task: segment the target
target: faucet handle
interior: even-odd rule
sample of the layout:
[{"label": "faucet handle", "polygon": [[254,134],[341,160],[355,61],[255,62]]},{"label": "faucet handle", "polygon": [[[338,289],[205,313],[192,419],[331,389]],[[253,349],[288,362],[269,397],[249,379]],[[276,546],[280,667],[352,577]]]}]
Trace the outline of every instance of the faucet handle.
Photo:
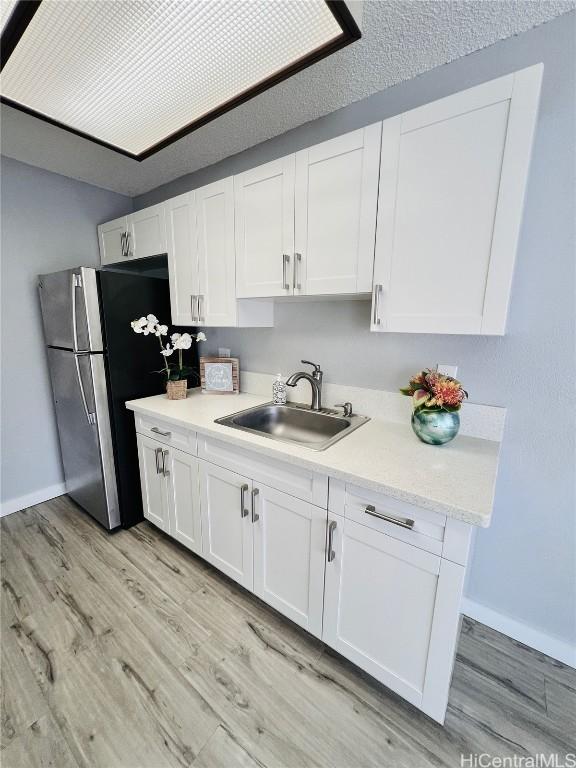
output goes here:
[{"label": "faucet handle", "polygon": [[313,366],[315,370],[314,372],[316,373],[320,373],[321,371],[320,365],[317,364],[307,360],[301,360],[301,363],[306,364]]}]

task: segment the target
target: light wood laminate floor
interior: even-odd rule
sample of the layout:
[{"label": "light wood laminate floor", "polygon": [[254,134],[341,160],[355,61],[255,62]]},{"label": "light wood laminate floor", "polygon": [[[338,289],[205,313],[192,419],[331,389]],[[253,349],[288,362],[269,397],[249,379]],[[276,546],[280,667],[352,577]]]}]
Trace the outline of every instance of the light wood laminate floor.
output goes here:
[{"label": "light wood laminate floor", "polygon": [[460,766],[460,754],[481,753],[503,756],[575,752],[576,671],[474,622],[464,619],[445,727],[441,727],[148,524],[109,535],[64,496],[2,519],[2,768],[53,766],[57,768],[229,768],[329,766],[334,768]]}]

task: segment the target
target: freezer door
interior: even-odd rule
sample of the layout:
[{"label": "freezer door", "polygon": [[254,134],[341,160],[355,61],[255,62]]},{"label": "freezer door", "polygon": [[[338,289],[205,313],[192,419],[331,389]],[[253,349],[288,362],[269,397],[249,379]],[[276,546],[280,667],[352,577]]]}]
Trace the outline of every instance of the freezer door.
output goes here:
[{"label": "freezer door", "polygon": [[82,507],[103,525],[109,529],[117,527],[120,523],[115,472],[106,389],[104,358],[103,354],[76,354],[68,350],[49,348],[47,350],[67,493]]},{"label": "freezer door", "polygon": [[79,351],[88,351],[99,352],[103,350],[96,271],[90,268],[81,267],[39,276],[39,290],[46,345]]}]

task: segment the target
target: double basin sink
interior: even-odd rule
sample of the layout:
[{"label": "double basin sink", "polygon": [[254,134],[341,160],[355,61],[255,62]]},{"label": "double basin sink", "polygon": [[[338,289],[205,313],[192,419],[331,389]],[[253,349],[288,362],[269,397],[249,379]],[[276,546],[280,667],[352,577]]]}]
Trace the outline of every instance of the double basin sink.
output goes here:
[{"label": "double basin sink", "polygon": [[296,403],[281,405],[266,403],[214,420],[219,424],[254,434],[320,451],[329,447],[368,421],[368,417],[354,415],[344,416],[329,409],[318,411],[312,410],[307,406]]}]

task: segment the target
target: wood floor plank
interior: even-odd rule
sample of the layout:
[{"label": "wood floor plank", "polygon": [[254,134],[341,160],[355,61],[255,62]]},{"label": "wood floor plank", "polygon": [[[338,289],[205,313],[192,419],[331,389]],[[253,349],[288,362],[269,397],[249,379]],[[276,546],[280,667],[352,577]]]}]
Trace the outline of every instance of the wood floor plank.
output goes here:
[{"label": "wood floor plank", "polygon": [[194,768],[265,768],[262,763],[253,757],[234,735],[224,726],[219,726],[216,731],[197,757],[193,764]]},{"label": "wood floor plank", "polygon": [[5,518],[1,525],[2,593],[3,767],[122,768],[257,768],[450,768],[460,764],[460,754],[488,752],[500,756],[572,751],[576,671],[472,621],[464,618],[445,726],[440,726],[149,524],[110,535],[64,496]]},{"label": "wood floor plank", "polygon": [[2,751],[0,759],[2,768],[79,768],[79,767],[58,726],[50,715],[45,715],[32,723],[21,735]]},{"label": "wood floor plank", "polygon": [[576,691],[568,686],[551,679],[545,679],[547,713],[552,722],[565,726],[567,733],[572,733],[573,739],[573,746],[576,750]]},{"label": "wood floor plank", "polygon": [[7,624],[3,624],[1,642],[1,713],[2,727],[1,735],[2,750],[21,735],[36,721],[48,712],[47,705],[26,658],[20,649]]},{"label": "wood floor plank", "polygon": [[539,670],[547,677],[557,681],[576,690],[576,669],[569,666],[535,649],[525,645],[482,624],[464,616],[462,623],[462,635],[463,639],[468,635],[477,638],[483,643],[494,648],[506,657],[514,659],[534,671]]}]

